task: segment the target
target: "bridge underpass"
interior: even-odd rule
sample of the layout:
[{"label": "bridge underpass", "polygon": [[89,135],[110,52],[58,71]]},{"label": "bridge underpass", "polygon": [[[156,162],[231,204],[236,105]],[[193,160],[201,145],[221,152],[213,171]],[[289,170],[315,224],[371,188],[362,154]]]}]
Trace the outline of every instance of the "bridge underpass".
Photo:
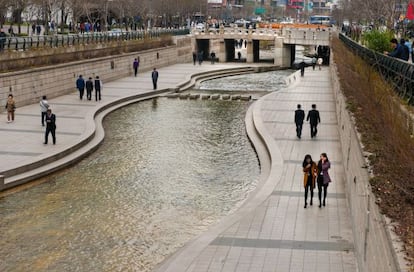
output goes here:
[{"label": "bridge underpass", "polygon": [[[276,65],[282,67],[291,67],[295,59],[295,49],[296,45],[311,46],[329,46],[329,42],[331,34],[331,31],[320,31],[313,29],[285,29],[281,30],[263,29],[229,29],[231,30],[220,29],[219,31],[215,30],[206,32],[199,32],[195,31],[192,35],[192,42],[194,51],[199,52],[203,51],[204,59],[210,59],[209,53],[214,51],[220,62],[227,62],[238,61],[236,46],[236,41],[239,42],[240,40],[247,41],[245,51],[241,59],[249,63],[266,62],[271,61]],[[265,57],[261,56],[261,45],[264,47],[273,48],[271,53]],[[243,41],[242,47],[245,46]]]}]

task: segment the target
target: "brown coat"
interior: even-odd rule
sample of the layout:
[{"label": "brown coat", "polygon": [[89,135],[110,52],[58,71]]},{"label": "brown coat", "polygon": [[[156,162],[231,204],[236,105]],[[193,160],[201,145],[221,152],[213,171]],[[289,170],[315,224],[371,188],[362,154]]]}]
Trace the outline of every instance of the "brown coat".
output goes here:
[{"label": "brown coat", "polygon": [[6,106],[5,107],[8,112],[13,112],[15,109],[16,108],[14,99],[12,98],[10,99],[9,97],[6,103]]},{"label": "brown coat", "polygon": [[[316,187],[315,186],[316,179],[318,175],[318,168],[315,162],[312,162],[311,168],[312,176],[312,189]],[[308,175],[309,167],[305,167],[303,168],[304,176],[304,187],[306,187]]]}]

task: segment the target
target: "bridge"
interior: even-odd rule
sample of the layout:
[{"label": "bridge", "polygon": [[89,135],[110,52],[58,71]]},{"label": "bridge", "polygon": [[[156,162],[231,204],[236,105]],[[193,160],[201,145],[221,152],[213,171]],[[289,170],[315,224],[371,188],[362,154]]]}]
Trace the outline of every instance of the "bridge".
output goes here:
[{"label": "bridge", "polygon": [[242,40],[246,42],[246,47],[247,53],[245,57],[247,63],[260,62],[260,53],[261,43],[271,47],[272,51],[273,61],[275,65],[283,67],[290,67],[294,60],[295,56],[295,45],[302,45],[306,47],[323,46],[330,46],[331,31],[329,29],[285,27],[281,29],[263,28],[260,29],[228,28],[221,27],[220,29],[207,29],[206,31],[196,30],[192,31],[192,45],[195,52],[203,52],[204,59],[209,59],[209,53],[214,51],[220,61],[227,62],[235,60],[235,49],[236,41]]}]

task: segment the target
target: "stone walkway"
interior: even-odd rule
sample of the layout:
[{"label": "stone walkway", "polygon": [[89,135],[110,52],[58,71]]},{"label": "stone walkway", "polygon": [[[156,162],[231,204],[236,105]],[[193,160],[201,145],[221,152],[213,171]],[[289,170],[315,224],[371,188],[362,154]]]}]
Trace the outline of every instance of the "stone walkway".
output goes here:
[{"label": "stone walkway", "polygon": [[[14,169],[21,170],[31,164],[56,156],[67,156],[71,149],[95,133],[95,126],[94,115],[99,109],[118,101],[141,94],[152,95],[151,71],[139,72],[137,77],[127,77],[104,84],[101,101],[96,102],[94,94],[91,101],[86,100],[86,90],[83,100],[80,100],[74,84],[74,92],[70,94],[48,100],[52,110],[57,115],[57,145],[52,145],[51,135],[49,135],[49,145],[43,145],[45,128],[41,126],[40,109],[38,102],[28,106],[19,107],[18,98],[16,100],[17,108],[15,114],[15,121],[11,123],[6,122],[7,116],[4,111],[0,116],[0,129],[2,137],[0,137],[0,175],[5,175],[5,184],[20,178],[24,174],[12,176]],[[173,88],[189,81],[192,75],[218,70],[247,67],[246,64],[218,64],[212,65],[206,62],[202,65],[178,64],[158,69],[159,75],[158,90]],[[47,171],[49,167],[55,167],[55,161],[42,163],[42,168],[38,172]]]},{"label": "stone walkway", "polygon": [[[306,68],[305,77],[285,90],[270,94],[257,101],[249,111],[255,124],[247,130],[256,130],[270,150],[270,163],[265,160],[261,162],[267,178],[249,198],[239,210],[188,244],[158,267],[158,271],[210,271],[214,272],[225,271],[243,272],[248,271],[310,271],[357,271],[353,247],[353,239],[344,186],[344,173],[335,107],[328,68],[324,67],[322,71]],[[143,72],[137,77],[128,77],[104,84],[103,101],[80,101],[77,92],[48,100],[57,116],[57,145],[43,145],[44,130],[40,122],[40,109],[38,103],[17,108],[15,123],[6,123],[5,113],[1,114],[0,130],[2,134],[0,141],[0,173],[21,166],[33,163],[53,154],[58,154],[72,147],[93,131],[95,124],[93,118],[94,114],[98,109],[115,101],[141,93],[153,93],[150,72]],[[333,181],[329,187],[327,206],[319,209],[316,189],[313,205],[304,210],[302,162],[304,155],[310,153],[316,161],[321,152],[327,152],[332,163],[331,174]],[[234,64],[223,64],[195,66],[191,64],[179,64],[160,69],[159,89],[174,87],[189,80],[190,75],[215,70],[241,67]],[[316,103],[320,111],[322,120],[317,137],[312,140],[309,135],[309,126],[305,123],[302,140],[298,140],[295,135],[295,126],[293,122],[293,113],[298,103],[302,104],[305,110],[310,109],[311,104]],[[263,147],[258,146],[259,157],[265,157]]]},{"label": "stone walkway", "polygon": [[[253,114],[256,128],[271,149],[272,162],[269,180],[258,191],[239,211],[225,219],[216,226],[190,243],[160,266],[158,271],[237,272],[276,272],[292,271],[311,272],[343,272],[357,271],[356,259],[354,255],[351,221],[344,188],[344,170],[333,94],[331,88],[329,68],[324,66],[322,71],[306,68],[305,77],[285,90],[267,95],[254,104]],[[332,165],[330,172],[333,181],[328,188],[327,207],[318,208],[317,189],[315,189],[314,205],[304,209],[302,162],[305,154],[311,154],[314,160],[318,160],[321,152],[327,153]],[[307,112],[313,103],[317,104],[321,117],[318,136],[311,140],[309,125],[305,124],[301,141],[296,138],[294,119],[294,111],[299,102]]]}]

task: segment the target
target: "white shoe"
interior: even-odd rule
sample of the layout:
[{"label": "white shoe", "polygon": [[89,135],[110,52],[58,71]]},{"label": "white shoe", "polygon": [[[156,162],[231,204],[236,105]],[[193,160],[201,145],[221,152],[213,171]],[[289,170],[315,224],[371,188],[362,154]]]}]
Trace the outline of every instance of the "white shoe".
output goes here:
[{"label": "white shoe", "polygon": [[11,123],[12,122],[8,120],[7,123]]}]

